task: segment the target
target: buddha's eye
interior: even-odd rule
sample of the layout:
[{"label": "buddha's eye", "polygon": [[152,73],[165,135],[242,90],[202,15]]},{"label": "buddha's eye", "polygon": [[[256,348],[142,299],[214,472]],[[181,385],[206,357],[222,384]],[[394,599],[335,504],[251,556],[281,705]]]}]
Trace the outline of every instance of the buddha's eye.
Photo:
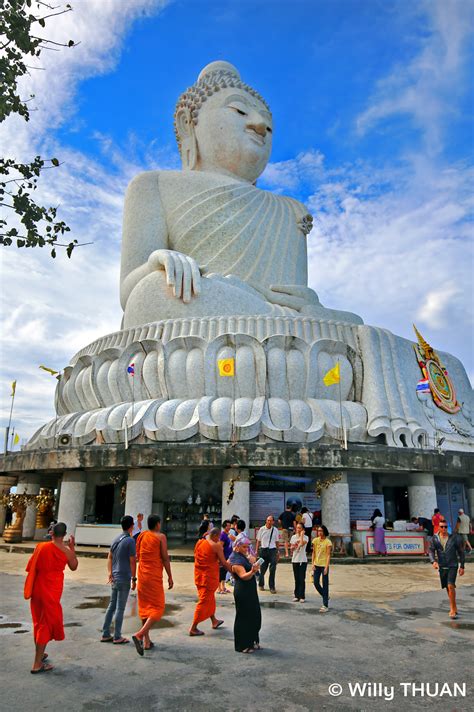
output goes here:
[{"label": "buddha's eye", "polygon": [[244,111],[234,106],[231,106],[230,108],[237,112],[239,115],[243,116],[247,116],[247,113]]}]

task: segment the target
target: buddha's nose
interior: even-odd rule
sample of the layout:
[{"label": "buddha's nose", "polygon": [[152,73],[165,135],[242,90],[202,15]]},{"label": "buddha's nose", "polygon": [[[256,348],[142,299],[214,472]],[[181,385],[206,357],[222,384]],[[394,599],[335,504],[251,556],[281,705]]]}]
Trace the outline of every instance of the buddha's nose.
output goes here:
[{"label": "buddha's nose", "polygon": [[262,116],[257,112],[252,112],[249,116],[247,126],[247,128],[255,131],[255,132],[263,137],[265,137],[267,133],[267,122],[265,122]]}]

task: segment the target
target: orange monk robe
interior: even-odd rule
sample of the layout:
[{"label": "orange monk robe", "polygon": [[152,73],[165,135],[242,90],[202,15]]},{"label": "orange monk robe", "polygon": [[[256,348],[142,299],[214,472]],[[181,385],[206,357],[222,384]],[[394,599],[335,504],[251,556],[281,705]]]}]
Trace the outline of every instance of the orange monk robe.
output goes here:
[{"label": "orange monk robe", "polygon": [[26,570],[28,574],[25,584],[24,595],[26,599],[31,599],[30,603],[34,629],[34,639],[36,644],[45,645],[51,640],[64,640],[63,615],[60,601],[63,589],[64,579],[64,570],[67,563],[67,556],[52,542],[46,542],[38,545],[28,563]]},{"label": "orange monk robe", "polygon": [[150,618],[157,621],[162,617],[165,607],[165,597],[163,585],[163,563],[161,553],[161,540],[155,533],[148,531],[143,531],[138,538],[136,545],[136,553],[138,561],[138,579],[137,592],[139,616],[143,620]]},{"label": "orange monk robe", "polygon": [[215,551],[207,539],[200,539],[196,544],[194,552],[194,577],[199,599],[196,607],[193,622],[194,627],[200,622],[212,617],[215,613],[216,608],[215,593],[219,585],[219,560]]}]

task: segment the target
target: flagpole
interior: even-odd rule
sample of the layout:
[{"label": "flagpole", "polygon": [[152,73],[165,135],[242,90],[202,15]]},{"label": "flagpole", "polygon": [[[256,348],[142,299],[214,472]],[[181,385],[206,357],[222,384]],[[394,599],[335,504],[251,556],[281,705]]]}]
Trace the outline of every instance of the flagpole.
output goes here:
[{"label": "flagpole", "polygon": [[340,408],[341,430],[341,446],[347,450],[347,444],[344,423],[343,419],[342,398],[341,380],[340,369],[340,362],[338,357],[337,362],[339,369],[339,378],[338,382],[339,404]]},{"label": "flagpole", "polygon": [[12,386],[12,392],[11,396],[12,400],[8,424],[6,428],[5,437],[4,454],[6,455],[8,451],[8,447],[9,435],[12,417],[14,402],[16,391],[16,381],[14,381],[14,387]]},{"label": "flagpole", "polygon": [[15,431],[15,427],[13,426],[11,434],[10,450],[13,450],[14,441]]}]

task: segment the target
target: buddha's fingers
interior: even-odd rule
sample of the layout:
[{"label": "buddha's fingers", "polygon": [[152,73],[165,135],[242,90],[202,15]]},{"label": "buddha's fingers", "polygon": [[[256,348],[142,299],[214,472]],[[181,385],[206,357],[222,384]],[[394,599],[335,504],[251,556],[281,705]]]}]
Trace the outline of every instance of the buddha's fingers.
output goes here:
[{"label": "buddha's fingers", "polygon": [[189,262],[191,267],[192,277],[192,289],[193,293],[197,296],[201,293],[201,272],[199,267],[195,260],[189,257]]},{"label": "buddha's fingers", "polygon": [[179,254],[173,253],[172,257],[174,266],[175,279],[174,284],[174,288],[173,292],[175,297],[181,298],[183,290],[183,265]]},{"label": "buddha's fingers", "polygon": [[305,299],[285,293],[263,288],[259,290],[266,297],[269,302],[281,306],[290,308],[299,311],[307,302]]},{"label": "buddha's fingers", "polygon": [[182,270],[182,298],[184,303],[189,303],[191,300],[192,278],[192,272],[191,268],[190,259],[184,255],[180,255],[180,258]]}]

